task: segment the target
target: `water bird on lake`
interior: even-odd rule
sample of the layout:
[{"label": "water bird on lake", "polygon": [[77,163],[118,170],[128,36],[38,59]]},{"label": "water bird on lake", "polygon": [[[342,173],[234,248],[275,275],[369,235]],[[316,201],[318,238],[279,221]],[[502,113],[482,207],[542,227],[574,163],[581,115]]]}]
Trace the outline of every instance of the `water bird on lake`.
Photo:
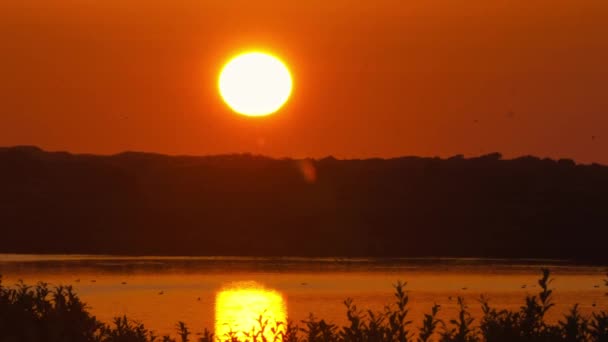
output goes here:
[{"label": "water bird on lake", "polygon": [[462,290],[467,290],[468,288],[467,287],[463,287]]},{"label": "water bird on lake", "polygon": [[124,281],[120,284],[125,285],[128,283],[125,281]]},{"label": "water bird on lake", "polygon": [[164,291],[161,291],[157,294],[159,295],[163,295],[164,293]]},{"label": "water bird on lake", "polygon": [[599,288],[601,286],[597,285],[592,286],[595,288]]},{"label": "water bird on lake", "polygon": [[93,283],[95,283],[97,281],[94,279],[90,281]]},{"label": "water bird on lake", "polygon": [[525,289],[527,286],[525,284],[520,287],[523,289]]},{"label": "water bird on lake", "polygon": [[80,279],[76,279],[75,282],[78,283],[80,282]]},{"label": "water bird on lake", "polygon": [[202,299],[199,297],[198,296],[197,301],[200,301]]},{"label": "water bird on lake", "polygon": [[308,283],[304,282],[302,282],[301,285],[304,286],[308,285]]}]

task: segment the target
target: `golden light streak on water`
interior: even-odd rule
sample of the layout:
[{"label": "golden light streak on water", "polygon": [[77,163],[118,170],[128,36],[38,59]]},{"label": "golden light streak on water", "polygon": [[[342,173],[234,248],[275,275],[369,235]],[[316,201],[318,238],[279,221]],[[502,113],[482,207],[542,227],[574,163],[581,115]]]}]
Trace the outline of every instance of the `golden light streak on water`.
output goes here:
[{"label": "golden light streak on water", "polygon": [[[263,334],[267,341],[281,341],[281,336],[277,333],[283,329],[276,324],[287,322],[287,317],[286,302],[283,295],[279,292],[274,290],[265,288],[261,284],[251,281],[247,282],[238,282],[230,284],[219,291],[216,296],[215,307],[215,336],[223,340],[227,339],[232,334],[236,334],[237,337],[244,338],[246,333],[253,334],[260,333],[261,329],[259,320],[261,314],[263,322],[268,322]],[[278,328],[273,333],[272,328]],[[261,335],[258,340],[262,340]]]}]

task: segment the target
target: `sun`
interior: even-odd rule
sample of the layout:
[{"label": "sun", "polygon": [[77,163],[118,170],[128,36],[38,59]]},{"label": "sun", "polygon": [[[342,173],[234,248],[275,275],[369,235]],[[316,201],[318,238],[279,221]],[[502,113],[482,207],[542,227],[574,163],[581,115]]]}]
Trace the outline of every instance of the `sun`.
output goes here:
[{"label": "sun", "polygon": [[267,53],[255,51],[241,54],[231,59],[222,69],[219,76],[218,85],[220,94],[224,101],[233,111],[246,116],[265,116],[273,113],[280,109],[288,100],[292,92],[293,84],[291,73],[285,64],[277,57]]}]

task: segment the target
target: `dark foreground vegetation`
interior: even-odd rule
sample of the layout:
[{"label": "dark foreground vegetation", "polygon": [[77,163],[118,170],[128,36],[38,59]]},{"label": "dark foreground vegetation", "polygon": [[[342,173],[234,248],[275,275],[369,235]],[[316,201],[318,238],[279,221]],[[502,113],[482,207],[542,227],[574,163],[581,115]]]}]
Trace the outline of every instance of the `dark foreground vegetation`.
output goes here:
[{"label": "dark foreground vegetation", "polygon": [[[458,298],[459,308],[458,316],[448,321],[438,319],[439,305],[434,305],[421,323],[408,320],[408,296],[403,282],[395,285],[395,301],[381,312],[359,311],[350,298],[345,301],[348,324],[340,327],[312,315],[299,326],[292,323],[279,323],[271,327],[261,315],[258,321],[260,326],[243,335],[231,332],[223,336],[215,336],[207,330],[195,337],[183,322],[176,324],[178,339],[168,336],[158,337],[140,323],[131,321],[126,317],[118,317],[109,325],[99,321],[89,313],[87,308],[70,286],[50,288],[43,282],[32,288],[20,282],[15,288],[4,287],[0,280],[0,342],[78,342],[82,341],[111,342],[195,341],[204,342],[416,342],[436,341],[441,342],[558,342],[608,342],[608,311],[602,310],[592,313],[590,317],[582,316],[576,304],[556,325],[545,322],[545,315],[553,306],[550,274],[548,270],[544,270],[539,282],[540,294],[526,297],[524,305],[517,311],[501,310],[491,307],[487,298],[479,298],[484,313],[480,319],[472,318],[462,298]],[[266,331],[272,331],[273,339],[268,341]]]},{"label": "dark foreground vegetation", "polygon": [[110,156],[79,155],[46,152],[33,147],[0,148],[0,223],[3,229],[0,241],[0,252],[169,255],[321,256],[562,258],[585,262],[608,263],[605,247],[608,236],[607,221],[608,167],[597,165],[578,165],[570,160],[555,160],[526,157],[503,161],[498,153],[469,159],[457,157],[447,159],[408,157],[390,159],[338,160],[331,158],[316,160],[273,159],[249,155],[235,155],[204,157],[167,156],[141,153],[126,153]]}]

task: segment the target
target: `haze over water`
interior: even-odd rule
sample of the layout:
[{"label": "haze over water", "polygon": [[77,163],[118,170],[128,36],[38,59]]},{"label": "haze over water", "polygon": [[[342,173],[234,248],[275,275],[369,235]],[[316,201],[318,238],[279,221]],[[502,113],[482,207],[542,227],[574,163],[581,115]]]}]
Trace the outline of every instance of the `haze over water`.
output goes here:
[{"label": "haze over water", "polygon": [[428,313],[435,302],[441,305],[441,317],[454,317],[456,312],[456,296],[464,296],[474,316],[479,319],[481,312],[478,299],[481,294],[487,295],[493,305],[502,308],[517,308],[522,305],[526,295],[538,293],[537,281],[541,267],[550,267],[555,280],[552,284],[556,306],[549,313],[549,320],[560,319],[569,307],[578,302],[584,314],[591,312],[594,304],[599,308],[608,306],[606,291],[601,285],[607,267],[573,265],[558,261],[525,261],[462,259],[371,259],[313,258],[145,257],[4,255],[0,254],[0,270],[4,286],[11,286],[21,279],[31,286],[40,280],[52,285],[72,285],[98,318],[105,321],[124,314],[139,321],[160,334],[173,333],[176,321],[185,321],[196,334],[206,328],[213,330],[217,313],[216,300],[219,292],[226,288],[237,288],[243,284],[254,284],[281,295],[286,306],[288,319],[300,324],[312,311],[316,317],[340,324],[345,322],[344,298],[353,298],[358,308],[379,310],[393,301],[392,285],[399,280],[406,281],[410,297],[410,318],[418,328],[424,313]]}]

